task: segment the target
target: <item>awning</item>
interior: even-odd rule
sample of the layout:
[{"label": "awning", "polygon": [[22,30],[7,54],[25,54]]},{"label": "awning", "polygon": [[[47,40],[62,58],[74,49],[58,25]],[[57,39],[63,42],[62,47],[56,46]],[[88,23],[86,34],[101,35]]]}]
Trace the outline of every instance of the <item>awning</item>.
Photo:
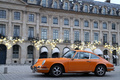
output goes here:
[{"label": "awning", "polygon": [[55,48],[54,47],[53,52],[52,54],[56,53],[60,53],[59,49],[57,48]]},{"label": "awning", "polygon": [[103,52],[99,49],[98,48],[94,50],[94,53],[98,55],[103,55]]},{"label": "awning", "polygon": [[117,55],[113,55],[113,57],[118,59],[118,56]]},{"label": "awning", "polygon": [[46,52],[48,52],[48,49],[46,47],[42,47],[41,49],[41,53]]},{"label": "awning", "polygon": [[85,51],[87,51],[92,52],[92,51],[90,48],[86,48]]},{"label": "awning", "polygon": [[71,49],[67,48],[64,48],[63,52],[64,54]]}]

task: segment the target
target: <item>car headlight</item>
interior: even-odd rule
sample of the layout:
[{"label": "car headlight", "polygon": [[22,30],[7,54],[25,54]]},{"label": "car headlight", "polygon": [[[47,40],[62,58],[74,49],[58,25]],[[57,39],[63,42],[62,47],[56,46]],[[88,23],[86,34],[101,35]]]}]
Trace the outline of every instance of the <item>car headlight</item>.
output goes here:
[{"label": "car headlight", "polygon": [[42,63],[42,65],[44,65],[46,61],[44,60]]}]

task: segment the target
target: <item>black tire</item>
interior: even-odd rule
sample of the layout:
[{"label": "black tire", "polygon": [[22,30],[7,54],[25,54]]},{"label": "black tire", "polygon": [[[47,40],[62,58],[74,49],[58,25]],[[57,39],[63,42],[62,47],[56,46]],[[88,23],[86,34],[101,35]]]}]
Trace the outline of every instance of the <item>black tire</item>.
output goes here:
[{"label": "black tire", "polygon": [[95,75],[100,76],[104,76],[106,72],[106,70],[105,66],[102,65],[98,65],[95,70]]},{"label": "black tire", "polygon": [[51,77],[52,76],[58,77],[62,75],[63,71],[63,69],[61,65],[53,65],[50,70]]}]

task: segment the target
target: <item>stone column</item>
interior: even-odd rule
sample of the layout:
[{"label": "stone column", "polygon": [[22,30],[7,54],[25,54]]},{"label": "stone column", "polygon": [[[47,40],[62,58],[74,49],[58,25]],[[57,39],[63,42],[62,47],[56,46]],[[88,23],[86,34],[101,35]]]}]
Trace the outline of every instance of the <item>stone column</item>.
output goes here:
[{"label": "stone column", "polygon": [[93,19],[90,19],[90,40],[92,44],[94,40],[93,32],[92,30],[93,28]]},{"label": "stone column", "polygon": [[74,36],[73,29],[73,21],[74,23],[72,16],[70,19],[70,29],[71,29],[70,33],[71,31],[70,35],[72,35],[70,37],[71,43],[74,43],[74,39],[73,34]]},{"label": "stone column", "polygon": [[117,35],[118,42],[117,40],[118,44],[119,46],[120,44],[120,40],[119,35],[120,37],[119,32],[120,27],[119,29],[120,26],[120,23],[118,21],[117,26],[117,31],[118,37]]},{"label": "stone column", "polygon": [[27,48],[26,43],[22,43],[21,46],[21,52],[18,54],[22,54],[20,56],[20,64],[25,64],[25,63],[27,56]]},{"label": "stone column", "polygon": [[49,18],[48,22],[49,28],[49,32],[48,36],[50,37],[47,38],[52,39],[54,38],[51,37],[52,31],[51,31],[52,19],[52,15],[48,15],[48,20]]},{"label": "stone column", "polygon": [[103,25],[102,27],[102,21],[101,20],[99,21],[100,29],[99,27],[100,31],[100,39],[99,39],[102,43],[103,41],[102,31],[103,27],[102,29]]},{"label": "stone column", "polygon": [[39,13],[36,14],[36,20],[37,18],[36,22],[37,20],[36,24],[37,22],[36,29],[37,37],[39,37],[39,25],[40,19],[39,21],[40,17]]},{"label": "stone column", "polygon": [[84,25],[83,18],[80,18],[80,23],[81,21],[80,25],[81,24],[80,28],[81,26],[81,42],[84,41],[84,33],[83,29]]},{"label": "stone column", "polygon": [[6,57],[7,56],[6,60],[6,64],[11,64],[12,62],[12,48],[9,49],[8,48],[6,53],[7,53]]},{"label": "stone column", "polygon": [[9,31],[8,29],[9,33],[8,31],[8,37],[12,37],[12,30],[11,32],[12,28],[12,22],[11,24],[12,16],[12,10],[11,9],[7,10],[9,11],[9,22],[8,27]]},{"label": "stone column", "polygon": [[109,38],[108,36],[109,42],[109,44],[112,44],[112,39],[111,35],[112,37],[111,32],[111,21],[108,21],[109,33]]},{"label": "stone column", "polygon": [[60,34],[59,32],[60,36],[60,39],[63,39],[63,35],[64,35],[62,31],[64,30],[62,30],[63,22],[63,18],[64,17],[60,16],[60,23],[59,21],[60,27]]},{"label": "stone column", "polygon": [[27,35],[26,34],[28,33],[25,33],[29,30],[26,30],[27,17],[27,12],[25,11],[23,11],[23,20],[22,33],[22,38],[26,40],[27,40]]}]

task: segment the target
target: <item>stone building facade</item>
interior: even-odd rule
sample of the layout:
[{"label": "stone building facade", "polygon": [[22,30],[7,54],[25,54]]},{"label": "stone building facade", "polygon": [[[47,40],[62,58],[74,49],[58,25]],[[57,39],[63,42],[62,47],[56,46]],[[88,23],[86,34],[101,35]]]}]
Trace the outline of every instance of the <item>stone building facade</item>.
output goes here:
[{"label": "stone building facade", "polygon": [[[32,60],[32,55],[34,54],[35,61],[36,60],[40,58],[53,57],[60,57],[67,51],[71,49],[70,45],[76,42],[83,42],[81,41],[88,42],[93,42],[97,40],[102,42],[102,44],[96,47],[99,49],[103,52],[103,57],[105,58],[112,63],[119,64],[120,55],[115,51],[111,54],[108,50],[104,48],[104,44],[107,43],[113,45],[120,45],[120,5],[116,4],[114,4],[107,2],[100,2],[92,0],[0,0],[0,36],[10,38],[10,37],[17,38],[21,38],[25,40],[23,43],[18,43],[14,45],[13,45],[11,49],[7,49],[5,45],[4,44],[0,44],[0,58],[1,58],[0,64],[30,64]],[[50,45],[44,45],[40,47],[40,50],[38,50],[31,44],[30,40],[34,38],[39,39],[62,39],[65,41],[64,42],[57,45],[56,48],[52,49]]]}]

